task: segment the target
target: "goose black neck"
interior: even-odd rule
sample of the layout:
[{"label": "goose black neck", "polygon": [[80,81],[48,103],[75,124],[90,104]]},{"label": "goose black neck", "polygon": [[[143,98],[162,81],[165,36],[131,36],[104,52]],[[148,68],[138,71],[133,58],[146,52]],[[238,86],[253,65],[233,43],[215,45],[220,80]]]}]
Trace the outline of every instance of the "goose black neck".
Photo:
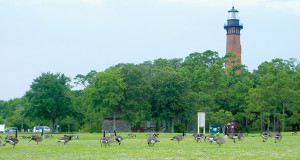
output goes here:
[{"label": "goose black neck", "polygon": [[43,136],[43,128],[42,131],[41,136]]},{"label": "goose black neck", "polygon": [[105,131],[102,133],[104,133],[103,137],[105,137]]},{"label": "goose black neck", "polygon": [[17,138],[17,131],[16,129],[15,137]]},{"label": "goose black neck", "polygon": [[116,135],[116,131],[114,129],[115,137]]}]

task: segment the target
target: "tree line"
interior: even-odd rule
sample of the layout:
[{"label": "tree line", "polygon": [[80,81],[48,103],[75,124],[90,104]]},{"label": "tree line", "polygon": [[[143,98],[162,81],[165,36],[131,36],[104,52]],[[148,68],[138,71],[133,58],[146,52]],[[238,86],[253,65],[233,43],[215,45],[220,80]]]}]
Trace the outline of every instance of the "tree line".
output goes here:
[{"label": "tree line", "polygon": [[[23,97],[0,102],[0,123],[4,123],[8,126],[16,126],[20,129],[27,129],[37,125],[49,125],[53,131],[76,131],[80,130],[91,132],[101,132],[101,123],[104,118],[116,112],[122,112],[121,120],[130,122],[133,127],[139,127],[142,121],[146,120],[156,122],[158,131],[165,125],[168,132],[178,132],[182,130],[191,131],[197,131],[197,112],[206,112],[206,127],[213,123],[220,123],[224,125],[231,121],[238,121],[240,130],[248,131],[274,131],[299,128],[300,118],[300,73],[299,64],[296,59],[283,60],[278,58],[261,64],[253,72],[249,72],[246,65],[237,65],[235,60],[231,61],[232,69],[225,70],[224,63],[228,57],[235,56],[230,53],[223,57],[219,57],[218,53],[213,51],[206,51],[202,53],[195,52],[189,55],[184,59],[179,58],[169,59],[157,59],[153,61],[146,61],[140,64],[122,63],[110,67],[101,73],[93,70],[85,75],[79,74],[73,79],[75,86],[82,86],[82,90],[72,90],[71,78],[61,73],[43,73],[33,81],[29,89]],[[236,70],[241,70],[241,74],[236,74]]]}]

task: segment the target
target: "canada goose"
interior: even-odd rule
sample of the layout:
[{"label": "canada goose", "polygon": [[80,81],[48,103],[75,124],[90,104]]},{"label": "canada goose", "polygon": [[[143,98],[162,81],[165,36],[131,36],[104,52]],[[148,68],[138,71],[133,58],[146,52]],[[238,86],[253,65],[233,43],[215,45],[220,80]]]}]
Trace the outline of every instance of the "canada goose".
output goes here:
[{"label": "canada goose", "polygon": [[242,135],[247,136],[248,136],[248,133],[247,132]]},{"label": "canada goose", "polygon": [[13,138],[15,136],[11,136],[7,135],[5,139],[5,140]]},{"label": "canada goose", "polygon": [[275,137],[274,135],[275,139],[275,143],[277,143],[277,140],[281,141],[282,137],[281,133],[275,133]]},{"label": "canada goose", "polygon": [[38,141],[39,142],[43,141],[44,138],[43,129],[42,130],[41,136],[31,136],[31,138],[28,143],[32,140],[36,141],[38,145]]},{"label": "canada goose", "polygon": [[70,141],[71,139],[72,141],[72,136],[64,135],[63,137],[59,139],[57,143],[59,142],[64,143],[64,145]]},{"label": "canada goose", "polygon": [[273,138],[271,137],[275,136],[276,133],[274,132],[267,132],[270,138]]},{"label": "canada goose", "polygon": [[14,146],[13,149],[15,146],[19,141],[17,137],[17,131],[16,129],[15,137],[12,137],[5,140],[5,144],[2,145],[5,146],[6,144],[7,143],[8,143]]},{"label": "canada goose", "polygon": [[263,142],[264,142],[269,138],[269,134],[267,132],[263,132],[262,134],[261,132],[261,137],[263,138]]},{"label": "canada goose", "polygon": [[209,141],[209,139],[213,137],[214,138],[215,138],[214,134],[209,134],[211,135],[207,135],[204,137],[204,141],[207,141],[205,140]]},{"label": "canada goose", "polygon": [[122,140],[124,139],[120,136],[118,136],[117,137],[116,132],[114,129],[115,139],[119,144],[120,145]]},{"label": "canada goose", "polygon": [[225,137],[217,137],[215,142],[220,145],[219,146],[220,148],[221,144],[225,143],[227,139],[227,135],[223,136]]},{"label": "canada goose", "polygon": [[221,133],[217,132],[216,136],[219,136],[220,134]]},{"label": "canada goose", "polygon": [[161,141],[157,140],[157,138],[153,136],[149,136],[147,139],[148,146],[150,147],[152,143],[152,145],[153,147],[156,142],[160,142]]},{"label": "canada goose", "polygon": [[201,138],[203,138],[199,135],[201,134],[193,134],[194,137],[197,142],[200,140],[201,143]]},{"label": "canada goose", "polygon": [[292,135],[297,135],[297,132],[293,132]]},{"label": "canada goose", "polygon": [[213,141],[214,143],[216,139],[214,135],[215,134],[211,134],[209,135],[208,135],[204,137],[204,141],[208,140],[206,141],[210,142],[211,145]]},{"label": "canada goose", "polygon": [[152,136],[158,138],[159,133],[153,133],[145,135],[149,137],[150,136]]},{"label": "canada goose", "polygon": [[237,138],[238,140],[238,134],[237,133],[233,133],[232,136],[233,141],[234,139],[234,144],[236,141]]},{"label": "canada goose", "polygon": [[212,134],[208,136],[208,143],[209,141],[211,145],[214,141],[215,143],[217,139],[216,138],[216,137]]},{"label": "canada goose", "polygon": [[79,140],[79,136],[77,135],[71,135],[72,137],[72,139],[76,139]]},{"label": "canada goose", "polygon": [[130,137],[135,137],[136,139],[136,135],[132,133],[127,135]]},{"label": "canada goose", "polygon": [[192,135],[195,136],[193,137],[198,136],[202,138],[205,136],[204,133],[200,133],[200,134],[195,133]]},{"label": "canada goose", "polygon": [[100,141],[101,145],[101,148],[103,143],[105,144],[105,148],[108,143],[108,146],[111,142],[111,137],[105,137],[105,130],[103,133],[103,137]]},{"label": "canada goose", "polygon": [[241,133],[238,134],[238,139],[241,140],[244,138],[244,135]]},{"label": "canada goose", "polygon": [[179,135],[175,136],[169,140],[173,140],[178,141],[179,144],[179,141],[183,140],[183,138],[184,140],[186,135],[184,134],[184,130],[182,135]]},{"label": "canada goose", "polygon": [[52,138],[54,137],[51,135],[44,135],[44,139],[45,137],[47,139],[51,137]]}]

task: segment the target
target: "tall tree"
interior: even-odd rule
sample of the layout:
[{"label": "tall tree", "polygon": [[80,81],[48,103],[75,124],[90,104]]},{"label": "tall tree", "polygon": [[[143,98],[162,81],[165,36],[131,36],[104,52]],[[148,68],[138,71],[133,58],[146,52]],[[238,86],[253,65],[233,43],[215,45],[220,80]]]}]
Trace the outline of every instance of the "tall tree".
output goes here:
[{"label": "tall tree", "polygon": [[[70,96],[70,84],[69,86],[70,79],[63,74],[58,73],[56,74],[51,73],[47,73],[42,73],[42,75],[35,79],[30,86],[30,90],[26,92],[26,97],[28,101],[25,112],[25,115],[31,119],[35,119],[38,118],[43,119],[51,121],[50,122],[51,131],[54,131],[54,126],[55,120],[58,120],[59,127],[62,120],[68,115],[72,114],[72,110],[70,108],[71,101]],[[61,133],[61,126],[59,130]]]},{"label": "tall tree", "polygon": [[124,76],[124,81],[127,85],[127,86],[124,92],[124,99],[122,102],[122,106],[121,108],[123,112],[122,119],[130,122],[135,126],[139,126],[141,121],[144,120],[150,120],[151,115],[150,111],[151,107],[150,102],[151,92],[151,88],[150,81],[146,79],[149,71],[149,69],[143,64],[136,65],[132,64],[122,64],[118,65],[117,65],[121,70]]},{"label": "tall tree", "polygon": [[171,68],[167,67],[159,71],[153,78],[152,81],[152,85],[153,89],[151,101],[152,109],[152,113],[153,117],[157,118],[161,118],[169,123],[169,131],[174,133],[174,127],[175,119],[180,119],[183,112],[187,111],[185,107],[187,106],[188,95],[190,87],[188,81],[183,76],[176,72]]},{"label": "tall tree", "polygon": [[[111,67],[104,72],[101,72],[97,73],[95,79],[92,80],[91,84],[84,89],[84,93],[85,99],[87,102],[91,107],[90,109],[94,117],[98,119],[96,120],[101,123],[104,118],[112,113],[113,114],[119,110],[121,109],[121,103],[124,99],[124,90],[126,89],[127,85],[124,81],[124,79],[122,73],[120,69],[115,67]],[[99,126],[101,129],[100,125]]]}]

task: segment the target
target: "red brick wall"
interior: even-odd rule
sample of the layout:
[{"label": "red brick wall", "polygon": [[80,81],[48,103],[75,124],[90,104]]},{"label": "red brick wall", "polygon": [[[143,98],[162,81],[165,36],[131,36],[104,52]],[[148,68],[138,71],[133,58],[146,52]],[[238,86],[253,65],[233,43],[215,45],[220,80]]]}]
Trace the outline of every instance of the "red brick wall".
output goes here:
[{"label": "red brick wall", "polygon": [[[237,58],[241,60],[241,48],[240,39],[240,35],[236,35],[235,34],[231,35],[227,35],[227,42],[226,53],[231,52],[237,55]],[[226,69],[231,68],[233,67],[229,64],[225,62],[225,67]],[[235,73],[239,73],[242,71],[240,70],[239,70]],[[238,63],[241,64],[241,61]],[[233,59],[229,59],[229,61],[231,60]]]}]

